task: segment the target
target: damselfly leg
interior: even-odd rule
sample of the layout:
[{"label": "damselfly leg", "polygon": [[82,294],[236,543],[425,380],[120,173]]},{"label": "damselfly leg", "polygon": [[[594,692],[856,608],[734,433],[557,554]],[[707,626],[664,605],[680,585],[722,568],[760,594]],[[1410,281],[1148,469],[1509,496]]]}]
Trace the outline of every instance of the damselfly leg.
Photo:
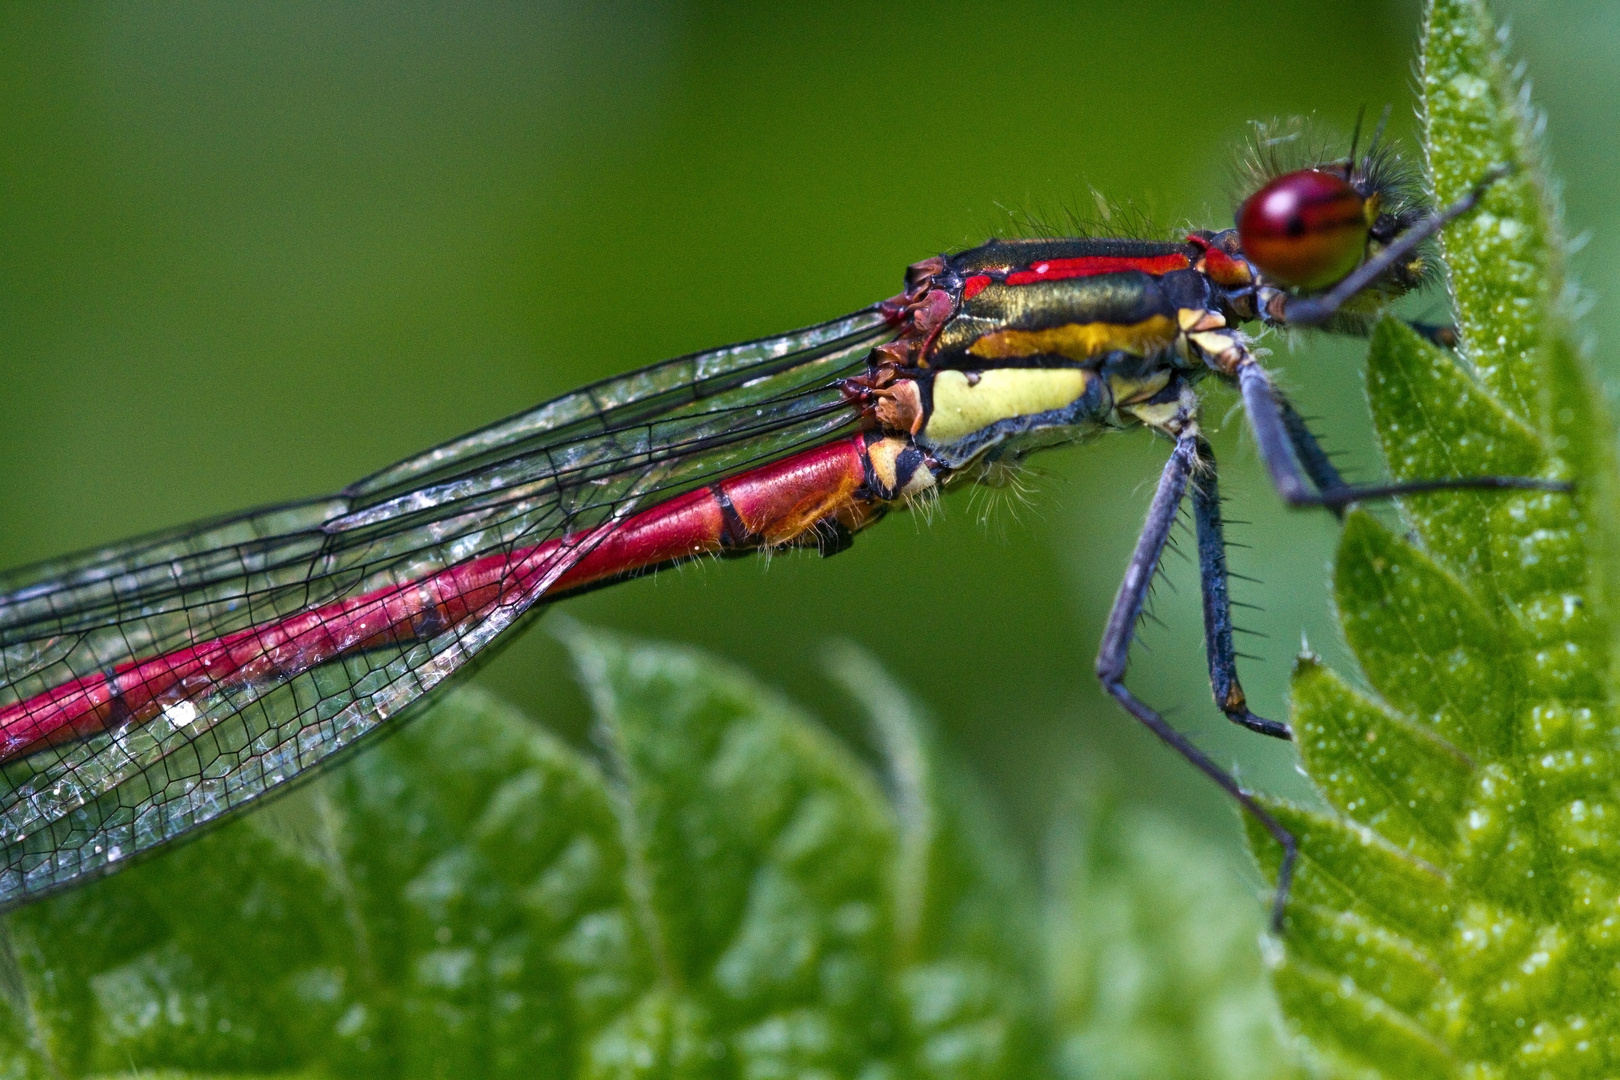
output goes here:
[{"label": "damselfly leg", "polygon": [[1214,457],[1194,424],[1180,434],[1161,477],[1145,523],[1111,609],[1097,657],[1096,673],[1106,691],[1136,720],[1225,791],[1272,836],[1284,851],[1270,917],[1273,931],[1281,932],[1297,851],[1297,839],[1227,771],[1156,711],[1133,694],[1125,683],[1129,652],[1148,594],[1190,482],[1194,489],[1210,677],[1216,698],[1231,719],[1266,734],[1289,738],[1287,725],[1255,717],[1247,708],[1236,675],[1224,549],[1220,528]]},{"label": "damselfly leg", "polygon": [[[1095,669],[1106,690],[1137,720],[1231,795],[1283,848],[1272,906],[1272,927],[1281,931],[1298,852],[1296,838],[1237,781],[1124,685],[1128,653],[1154,575],[1189,483],[1193,489],[1209,673],[1216,704],[1231,721],[1264,734],[1287,739],[1293,734],[1285,723],[1259,718],[1249,709],[1237,675],[1226,561],[1214,457],[1197,428],[1196,399],[1167,392],[1135,413],[1143,421],[1176,441],[1107,624]],[[1276,388],[1240,332],[1191,320],[1189,338],[1210,368],[1238,388],[1263,462],[1278,494],[1292,507],[1324,507],[1339,517],[1353,503],[1455,489],[1571,491],[1569,483],[1537,477],[1491,476],[1456,477],[1356,486],[1345,481],[1296,410]],[[1357,235],[1336,236],[1344,218],[1321,214],[1323,206],[1339,209],[1375,206],[1351,181],[1372,183],[1369,165],[1346,164],[1343,178],[1315,169],[1280,177],[1269,186],[1287,196],[1278,202],[1289,210],[1240,211],[1239,239],[1247,223],[1257,221],[1279,265],[1303,285],[1321,262],[1356,254]],[[1472,209],[1503,172],[1494,169],[1465,197],[1442,211],[1413,217],[1402,230],[1385,232],[1384,246],[1322,292],[1303,296],[1260,280],[1255,295],[1268,323],[1278,326],[1323,325],[1328,329],[1353,330],[1370,324],[1333,325],[1346,303],[1379,286],[1403,292],[1418,276],[1408,264],[1421,244],[1449,223]],[[1277,236],[1294,233],[1301,222],[1307,242],[1318,246],[1302,256],[1276,246]],[[1323,236],[1309,236],[1312,220],[1322,226]],[[1262,243],[1243,244],[1251,259]],[[1206,250],[1217,251],[1222,238],[1212,237]],[[1378,239],[1371,224],[1363,235]]]},{"label": "damselfly leg", "polygon": [[1237,672],[1230,590],[1219,490],[1213,450],[1206,441],[1199,440],[1196,448],[1199,456],[1192,482],[1193,504],[1205,631],[1206,652],[1211,688],[1217,705],[1229,720],[1258,733],[1285,740],[1293,738],[1288,724],[1258,716],[1249,709]]},{"label": "damselfly leg", "polygon": [[[1176,440],[1107,621],[1096,664],[1096,674],[1107,692],[1152,733],[1230,795],[1274,838],[1283,851],[1271,911],[1272,930],[1282,932],[1298,852],[1297,839],[1237,780],[1125,685],[1129,649],[1183,499],[1190,485],[1196,529],[1209,678],[1215,701],[1227,718],[1251,730],[1285,740],[1293,736],[1288,724],[1258,716],[1249,709],[1237,672],[1229,584],[1215,458],[1209,445],[1189,420],[1170,433]],[[1372,486],[1345,485],[1295,410],[1271,388],[1256,363],[1247,369],[1256,372],[1242,386],[1263,459],[1279,492],[1291,506],[1322,506],[1338,514],[1351,503],[1422,492],[1465,489],[1571,490],[1567,483],[1527,477],[1474,477]]]},{"label": "damselfly leg", "polygon": [[1291,406],[1286,406],[1262,367],[1251,359],[1239,365],[1237,373],[1239,387],[1260,454],[1278,494],[1292,507],[1326,507],[1337,514],[1353,503],[1431,492],[1454,490],[1515,490],[1571,491],[1569,483],[1541,478],[1491,475],[1445,478],[1373,485],[1344,484],[1332,467],[1302,420],[1290,420]]}]

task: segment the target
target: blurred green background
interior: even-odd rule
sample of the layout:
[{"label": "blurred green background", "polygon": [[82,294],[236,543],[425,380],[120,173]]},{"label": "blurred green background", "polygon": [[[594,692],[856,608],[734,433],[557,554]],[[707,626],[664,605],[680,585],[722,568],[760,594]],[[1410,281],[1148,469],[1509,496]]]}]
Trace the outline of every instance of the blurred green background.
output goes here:
[{"label": "blurred green background", "polygon": [[[1148,212],[1161,227],[1230,221],[1229,158],[1249,119],[1305,114],[1344,134],[1360,108],[1395,103],[1394,133],[1410,137],[1416,2],[882,4],[4,5],[0,20],[0,565],[11,565],[198,516],[332,490],[390,461],[594,379],[687,351],[817,322],[896,292],[907,262],[983,240],[1009,209],[1049,220],[1095,207],[1091,188]],[[1037,459],[1031,502],[990,512],[958,493],[930,524],[898,515],[829,563],[807,555],[690,567],[569,602],[579,619],[707,647],[750,666],[859,741],[865,737],[821,671],[823,643],[846,636],[870,646],[928,703],[1033,839],[1071,777],[1100,769],[1223,844],[1236,845],[1234,817],[1206,783],[1132,727],[1099,693],[1090,674],[1098,633],[1166,448],[1139,431]],[[1588,325],[1602,341],[1620,336],[1609,295],[1620,268],[1620,3],[1501,3],[1546,110],[1573,231],[1593,236],[1575,266],[1597,303]],[[1301,638],[1341,662],[1324,576],[1336,532],[1326,516],[1283,513],[1258,470],[1230,396],[1216,390],[1208,406],[1235,526],[1238,599],[1261,605],[1244,677],[1258,711],[1280,717],[1290,660]],[[1289,748],[1228,728],[1208,702],[1193,566],[1176,561],[1132,670],[1138,690],[1258,786],[1298,794]],[[1268,341],[1288,386],[1361,476],[1376,473],[1359,386],[1359,344]],[[587,712],[555,642],[535,629],[484,670],[482,681],[582,739]]]}]

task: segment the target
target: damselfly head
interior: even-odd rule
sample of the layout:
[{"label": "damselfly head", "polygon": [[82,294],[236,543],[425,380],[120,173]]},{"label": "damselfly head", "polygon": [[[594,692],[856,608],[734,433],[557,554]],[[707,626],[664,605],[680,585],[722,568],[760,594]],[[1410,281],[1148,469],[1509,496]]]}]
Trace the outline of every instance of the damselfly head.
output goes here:
[{"label": "damselfly head", "polygon": [[1311,290],[1329,287],[1349,274],[1364,259],[1370,227],[1369,212],[1376,206],[1341,175],[1326,169],[1306,169],[1278,176],[1248,198],[1239,210],[1236,225],[1244,254],[1267,278],[1283,286]]},{"label": "damselfly head", "polygon": [[[1257,126],[1241,170],[1251,185],[1235,216],[1243,254],[1274,285],[1304,291],[1327,289],[1350,273],[1377,248],[1387,244],[1428,211],[1417,194],[1413,177],[1394,150],[1381,143],[1382,120],[1364,152],[1358,156],[1354,139],[1348,156],[1332,158],[1309,141],[1302,124]],[[1423,259],[1397,269],[1392,291],[1398,292],[1422,283]]]}]

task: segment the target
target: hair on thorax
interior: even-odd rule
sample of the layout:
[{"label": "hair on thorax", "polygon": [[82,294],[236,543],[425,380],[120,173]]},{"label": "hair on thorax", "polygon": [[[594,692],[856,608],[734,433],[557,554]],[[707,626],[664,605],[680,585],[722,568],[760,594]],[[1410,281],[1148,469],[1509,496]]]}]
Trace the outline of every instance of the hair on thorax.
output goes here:
[{"label": "hair on thorax", "polygon": [[1151,208],[1134,202],[1120,202],[1110,199],[1094,186],[1088,186],[1086,194],[1067,198],[1044,206],[997,204],[998,220],[989,231],[987,239],[1052,239],[1056,238],[1158,240],[1181,238],[1173,231],[1156,222]]}]

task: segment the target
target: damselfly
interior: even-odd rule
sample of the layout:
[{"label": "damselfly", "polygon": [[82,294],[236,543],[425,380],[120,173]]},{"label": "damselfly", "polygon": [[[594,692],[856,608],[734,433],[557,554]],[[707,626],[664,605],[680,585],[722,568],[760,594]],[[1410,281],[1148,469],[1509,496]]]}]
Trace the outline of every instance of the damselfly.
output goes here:
[{"label": "damselfly", "polygon": [[830,554],[892,509],[989,476],[1029,453],[1104,427],[1143,424],[1167,436],[1173,447],[1106,627],[1096,673],[1127,711],[1232,795],[1276,837],[1286,852],[1275,915],[1286,897],[1294,840],[1233,778],[1125,687],[1127,651],[1173,523],[1190,489],[1203,589],[1208,668],[1218,707],[1235,723],[1283,739],[1290,729],[1250,711],[1237,677],[1215,464],[1199,426],[1198,381],[1209,376],[1237,386],[1270,477],[1288,504],[1339,509],[1357,500],[1452,487],[1559,487],[1545,480],[1488,476],[1362,488],[1347,485],[1258,361],[1242,323],[1364,332],[1376,310],[1432,273],[1424,243],[1477,201],[1485,187],[1438,213],[1413,196],[1384,152],[1277,173],[1242,205],[1235,229],[1193,231],[1180,240],[1006,239],[912,265],[901,294],[819,326],[683,357],[595,384],[389,467],[334,495],[182,527],[0,575],[0,905],[13,905],[116,867],[299,778],[401,715],[525,618],[553,600],[694,558],[806,545]]}]

